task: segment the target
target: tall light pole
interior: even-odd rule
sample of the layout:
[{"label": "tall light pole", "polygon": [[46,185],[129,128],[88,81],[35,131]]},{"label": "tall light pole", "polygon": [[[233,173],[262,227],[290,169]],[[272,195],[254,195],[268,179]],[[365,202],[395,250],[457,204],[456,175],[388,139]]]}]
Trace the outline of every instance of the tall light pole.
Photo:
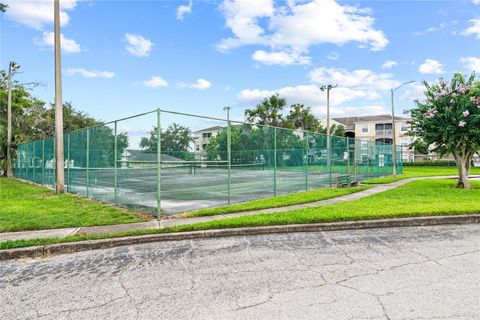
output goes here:
[{"label": "tall light pole", "polygon": [[21,67],[12,60],[9,64],[8,76],[7,80],[8,84],[7,109],[7,151],[6,158],[7,156],[6,177],[12,177],[11,151],[12,133],[12,79],[11,81],[12,73],[19,69]]},{"label": "tall light pole", "polygon": [[64,193],[64,155],[63,132],[63,114],[62,93],[61,70],[61,44],[60,40],[61,36],[60,29],[60,0],[54,0],[54,45],[55,67],[55,121],[56,163],[56,193]]},{"label": "tall light pole", "polygon": [[415,80],[413,80],[404,83],[395,88],[391,88],[391,97],[392,117],[392,151],[393,171],[393,176],[397,176],[397,170],[396,151],[396,134],[395,121],[394,100],[394,92],[403,86],[407,84],[409,84],[415,82]]},{"label": "tall light pole", "polygon": [[332,185],[331,176],[331,150],[330,123],[330,90],[337,87],[337,85],[332,85],[328,84],[330,85],[325,85],[320,87],[321,92],[322,91],[326,91],[327,93],[327,169],[328,167],[330,173],[330,177],[329,182],[330,180],[330,186]]}]

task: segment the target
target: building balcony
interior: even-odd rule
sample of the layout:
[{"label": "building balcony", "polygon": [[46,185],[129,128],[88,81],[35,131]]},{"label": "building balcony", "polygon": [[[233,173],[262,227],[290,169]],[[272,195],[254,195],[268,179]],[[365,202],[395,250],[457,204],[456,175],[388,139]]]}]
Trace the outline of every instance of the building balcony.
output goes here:
[{"label": "building balcony", "polygon": [[391,136],[393,134],[393,130],[391,129],[386,129],[384,130],[376,130],[376,136]]}]

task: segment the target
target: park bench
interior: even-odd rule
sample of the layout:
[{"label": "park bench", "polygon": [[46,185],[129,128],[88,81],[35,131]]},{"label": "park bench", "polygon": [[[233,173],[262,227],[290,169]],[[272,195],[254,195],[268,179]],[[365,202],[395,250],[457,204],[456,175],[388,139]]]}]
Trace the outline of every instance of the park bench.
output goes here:
[{"label": "park bench", "polygon": [[357,181],[350,175],[341,175],[337,177],[337,187],[353,187],[358,185],[358,181]]}]

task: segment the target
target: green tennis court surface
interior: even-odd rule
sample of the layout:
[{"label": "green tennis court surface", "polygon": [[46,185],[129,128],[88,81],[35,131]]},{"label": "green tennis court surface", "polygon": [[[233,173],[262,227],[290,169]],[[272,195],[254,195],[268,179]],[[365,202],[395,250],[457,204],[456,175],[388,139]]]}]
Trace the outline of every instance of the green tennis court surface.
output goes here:
[{"label": "green tennis court surface", "polygon": [[[327,136],[319,133],[235,122],[162,110],[151,112],[68,133],[64,135],[65,185],[68,192],[110,203],[142,209],[153,214],[170,214],[220,206],[268,197],[336,185],[338,176],[350,175],[355,181],[392,174],[392,146],[345,137]],[[14,165],[14,175],[20,178],[51,187],[55,185],[55,142],[52,137],[19,145]],[[397,147],[397,165],[401,171],[401,146]]]}]

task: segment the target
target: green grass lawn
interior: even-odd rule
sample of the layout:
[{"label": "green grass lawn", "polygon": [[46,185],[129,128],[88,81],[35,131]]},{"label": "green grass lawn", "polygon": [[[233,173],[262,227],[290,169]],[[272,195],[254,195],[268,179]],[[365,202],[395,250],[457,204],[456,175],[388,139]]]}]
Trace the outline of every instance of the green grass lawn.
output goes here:
[{"label": "green grass lawn", "polygon": [[[403,169],[403,173],[394,177],[395,176],[390,176],[379,178],[362,181],[363,184],[377,184],[388,183],[409,178],[422,177],[435,176],[439,176],[458,175],[457,167],[431,166],[420,166],[416,167],[406,166]],[[473,167],[470,171],[470,175],[480,175],[480,167]]]},{"label": "green grass lawn", "polygon": [[246,211],[260,210],[260,209],[284,207],[293,205],[318,201],[333,198],[352,193],[364,190],[369,188],[369,186],[359,186],[361,187],[347,188],[325,188],[302,192],[269,198],[256,200],[244,203],[241,203],[223,207],[204,209],[180,215],[180,217],[191,217],[206,216],[239,212]]},{"label": "green grass lawn", "polygon": [[130,212],[113,206],[107,205],[94,201],[67,194],[57,195],[52,191],[46,188],[30,184],[14,179],[0,178],[0,232],[58,228],[130,223],[144,221],[150,219],[148,216]]},{"label": "green grass lawn", "polygon": [[178,232],[201,230],[261,226],[344,221],[419,216],[467,214],[480,214],[480,182],[472,181],[473,189],[468,190],[456,189],[454,180],[426,180],[411,182],[403,186],[381,193],[357,200],[326,206],[292,211],[231,218],[209,222],[172,227],[159,230],[139,230],[115,234],[95,236],[76,236],[59,238],[7,241],[0,243],[0,249],[15,248],[36,245],[42,245],[54,243],[137,235],[157,233]]},{"label": "green grass lawn", "polygon": [[174,231],[184,231],[212,229],[257,226],[338,221],[374,219],[396,217],[453,214],[467,214],[480,213],[480,182],[472,181],[473,189],[467,190],[455,188],[455,180],[424,180],[411,182],[403,186],[384,192],[360,199],[321,207],[268,214],[262,214],[219,220],[176,227]]}]

